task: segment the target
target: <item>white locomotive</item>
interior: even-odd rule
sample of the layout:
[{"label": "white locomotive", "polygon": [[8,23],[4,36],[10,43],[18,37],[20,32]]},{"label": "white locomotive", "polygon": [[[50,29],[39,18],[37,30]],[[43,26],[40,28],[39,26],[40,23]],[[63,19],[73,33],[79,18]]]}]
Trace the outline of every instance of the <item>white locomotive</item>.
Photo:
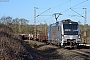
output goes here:
[{"label": "white locomotive", "polygon": [[68,46],[72,47],[76,47],[81,43],[80,34],[80,24],[79,26],[78,22],[74,22],[69,19],[65,20],[62,20],[62,21],[51,24],[50,25],[48,28],[48,42],[51,43],[62,46],[63,47]]}]

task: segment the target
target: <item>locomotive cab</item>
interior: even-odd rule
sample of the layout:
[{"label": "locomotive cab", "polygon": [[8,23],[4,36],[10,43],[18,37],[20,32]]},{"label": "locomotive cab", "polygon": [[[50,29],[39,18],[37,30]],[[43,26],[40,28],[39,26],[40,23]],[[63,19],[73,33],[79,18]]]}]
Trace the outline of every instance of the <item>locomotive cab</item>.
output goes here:
[{"label": "locomotive cab", "polygon": [[80,28],[78,23],[76,22],[69,21],[65,21],[64,23],[63,21],[63,30],[62,43],[61,45],[70,46],[75,46],[79,45],[81,41],[80,38]]}]

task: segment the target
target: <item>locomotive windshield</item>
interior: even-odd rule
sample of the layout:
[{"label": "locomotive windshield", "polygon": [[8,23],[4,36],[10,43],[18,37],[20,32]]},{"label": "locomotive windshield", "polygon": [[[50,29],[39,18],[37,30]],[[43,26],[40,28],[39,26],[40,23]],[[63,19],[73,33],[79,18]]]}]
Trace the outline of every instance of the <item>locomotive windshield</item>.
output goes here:
[{"label": "locomotive windshield", "polygon": [[63,25],[64,31],[64,35],[77,35],[78,33],[78,24],[65,24]]}]

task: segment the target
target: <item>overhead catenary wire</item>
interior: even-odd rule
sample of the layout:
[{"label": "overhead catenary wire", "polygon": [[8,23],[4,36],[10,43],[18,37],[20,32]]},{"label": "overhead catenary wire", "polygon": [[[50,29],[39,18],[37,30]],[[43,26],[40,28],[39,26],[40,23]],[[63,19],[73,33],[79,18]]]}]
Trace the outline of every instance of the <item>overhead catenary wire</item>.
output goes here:
[{"label": "overhead catenary wire", "polygon": [[51,9],[52,8],[50,8],[46,10],[40,14],[36,16],[36,17],[40,16],[44,13]]},{"label": "overhead catenary wire", "polygon": [[[69,8],[65,10],[60,12],[61,13],[63,14],[64,13],[70,10],[73,11],[70,9],[72,9],[76,8],[77,9],[76,7],[83,4],[87,2],[89,0],[85,0],[73,6],[72,6],[71,2],[72,4],[72,0],[69,0],[57,6],[53,7],[52,7],[49,9],[50,11],[56,8],[64,5],[68,3],[69,1],[70,3],[70,7]],[[49,14],[45,15],[41,15],[43,14],[41,12],[40,16],[50,16],[51,18],[52,14],[51,14],[47,15]],[[46,17],[45,21],[47,19]],[[59,12],[58,11],[58,13],[59,13]],[[39,15],[38,14],[38,16],[39,16]]]},{"label": "overhead catenary wire", "polygon": [[[82,2],[71,7],[61,12],[65,12],[69,10],[70,10],[70,9],[80,5],[88,1],[89,0],[86,0]],[[70,1],[71,3],[71,0]]]},{"label": "overhead catenary wire", "polygon": [[51,8],[54,9],[63,5],[71,1],[69,0],[57,6]]},{"label": "overhead catenary wire", "polygon": [[[57,6],[49,8],[48,10],[52,10],[65,4],[71,1],[69,0]],[[39,17],[39,15],[42,16],[54,16],[52,14],[50,15],[41,15],[45,12],[42,12],[42,13],[38,15]],[[46,11],[47,11],[47,10],[46,9]]]},{"label": "overhead catenary wire", "polygon": [[72,8],[80,5],[88,1],[89,0],[86,0],[78,4],[71,7]]},{"label": "overhead catenary wire", "polygon": [[71,1],[69,0],[57,6],[53,7],[52,7],[38,15],[37,14],[37,18],[39,15],[42,16],[54,16],[52,14],[50,15],[42,15],[43,13],[49,10],[52,10],[65,4]]},{"label": "overhead catenary wire", "polygon": [[80,16],[84,18],[86,18],[80,14],[71,8],[69,8]]}]

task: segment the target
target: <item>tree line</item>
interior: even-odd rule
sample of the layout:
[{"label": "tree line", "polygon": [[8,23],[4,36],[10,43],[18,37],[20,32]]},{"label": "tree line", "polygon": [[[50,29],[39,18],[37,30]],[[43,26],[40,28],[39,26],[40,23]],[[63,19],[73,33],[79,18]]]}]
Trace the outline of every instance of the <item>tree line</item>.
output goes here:
[{"label": "tree line", "polygon": [[[24,18],[15,18],[13,19],[12,17],[8,16],[2,16],[0,19],[0,23],[4,24],[12,28],[13,31],[17,34],[24,34],[22,33],[26,34],[30,34],[28,33],[32,34],[30,33],[34,34],[34,24],[32,25],[29,24],[29,20],[28,20]],[[80,22],[79,20],[80,25],[81,35],[81,39],[85,38],[84,37],[84,31],[85,27],[86,27],[86,34],[87,32],[86,38],[88,43],[90,43],[90,25],[86,24],[86,25],[84,28],[84,25],[80,23]],[[46,24],[40,24],[36,25],[37,29],[36,27],[37,34],[40,33],[47,33],[47,31],[48,25]]]},{"label": "tree line", "polygon": [[[0,23],[4,24],[12,28],[15,33],[20,34],[27,34],[32,33],[33,35],[34,31],[34,25],[29,24],[29,20],[28,20],[24,18],[14,18],[14,19],[10,16],[2,16],[0,19]],[[41,24],[37,25],[37,26],[36,30],[37,28],[37,33],[44,33],[45,31],[45,26],[47,29],[47,24]],[[47,31],[47,30],[46,29],[46,31]]]},{"label": "tree line", "polygon": [[[80,24],[81,35],[81,39],[84,40],[84,39],[88,41],[85,42],[90,44],[90,25],[86,24],[87,25]],[[86,27],[86,38],[84,35],[85,29]],[[84,42],[84,41],[83,40],[83,42]]]},{"label": "tree line", "polygon": [[[13,19],[12,17],[8,16],[2,16],[0,19],[0,23],[4,24],[12,28],[15,33],[29,33],[30,31],[26,28],[30,27],[28,25],[29,20],[22,18],[15,18]],[[31,26],[30,28],[32,28]]]}]

